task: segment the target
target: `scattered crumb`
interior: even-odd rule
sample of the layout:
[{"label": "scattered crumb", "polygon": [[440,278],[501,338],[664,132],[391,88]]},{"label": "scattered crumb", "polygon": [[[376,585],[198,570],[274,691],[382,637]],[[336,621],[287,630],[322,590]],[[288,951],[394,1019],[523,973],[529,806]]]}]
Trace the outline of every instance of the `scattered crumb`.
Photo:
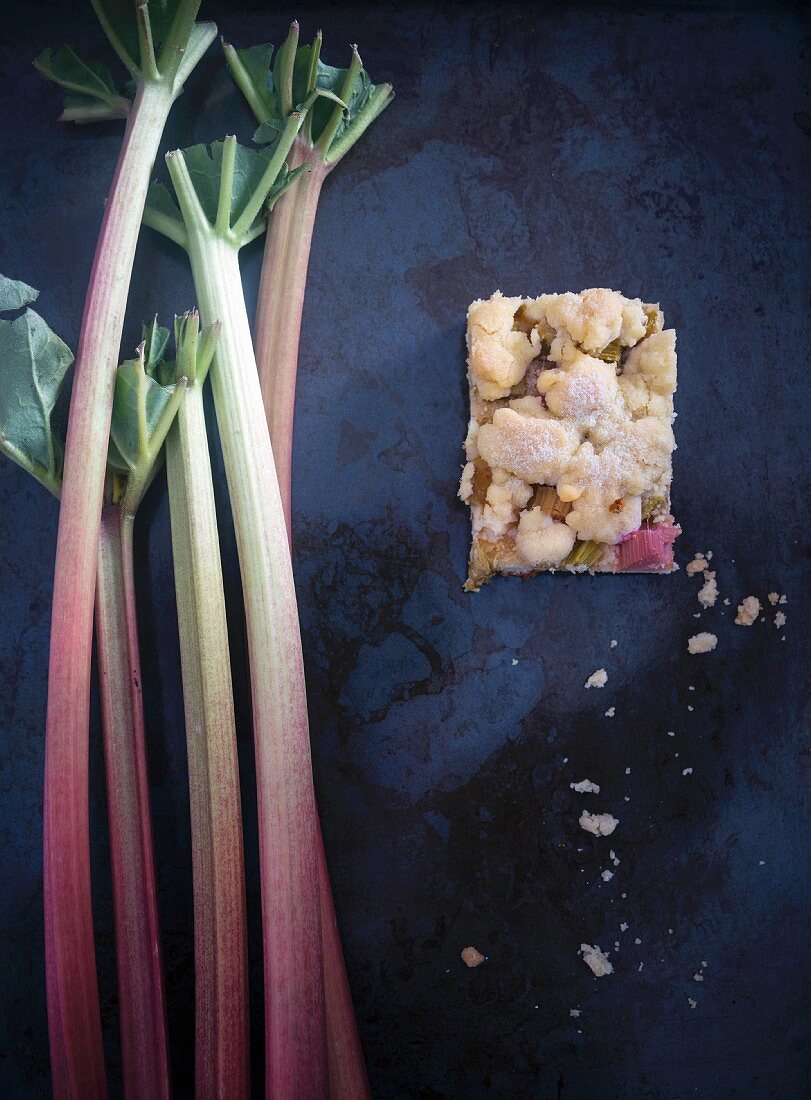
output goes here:
[{"label": "scattered crumb", "polygon": [[704,975],[696,971],[693,976],[693,980],[697,982],[704,982]]},{"label": "scattered crumb", "polygon": [[709,966],[708,965],[707,961],[703,960],[701,962],[701,966],[704,970],[705,969]]},{"label": "scattered crumb", "polygon": [[600,977],[612,974],[614,969],[606,953],[602,952],[598,945],[592,946],[583,942],[580,948],[584,961],[596,977]]},{"label": "scattered crumb", "polygon": [[609,857],[615,867],[620,865],[620,861],[613,849],[609,851]]},{"label": "scattered crumb", "polygon": [[704,608],[714,607],[719,595],[715,572],[705,571],[703,575],[705,583],[698,593],[698,600]]},{"label": "scattered crumb", "polygon": [[723,602],[724,606],[729,606],[731,601],[730,600],[729,598],[725,598]]},{"label": "scattered crumb", "polygon": [[687,709],[689,712],[693,712],[694,709],[693,706],[689,705],[688,704]]},{"label": "scattered crumb", "polygon": [[605,882],[609,882],[614,876],[614,872],[608,869],[601,871],[601,877]]},{"label": "scattered crumb", "polygon": [[779,604],[782,605],[786,605],[787,603],[787,595],[783,594],[782,594],[779,599]]},{"label": "scattered crumb", "polygon": [[671,737],[675,737],[675,731],[667,731],[667,736]]},{"label": "scattered crumb", "polygon": [[593,673],[587,680],[584,685],[585,689],[596,688],[602,688],[606,683],[608,678],[606,670],[604,668],[600,668]]},{"label": "scattered crumb", "polygon": [[767,596],[768,601],[772,606],[776,606],[780,600],[780,594],[776,592],[770,592]]},{"label": "scattered crumb", "polygon": [[691,576],[697,573],[706,571],[708,564],[708,558],[701,552],[697,552],[693,560],[686,565],[686,573]]},{"label": "scattered crumb", "polygon": [[682,774],[683,776],[687,776],[692,774],[693,773],[693,769],[692,767],[688,767],[683,769]]},{"label": "scattered crumb", "polygon": [[580,1017],[581,1013],[581,1011],[577,1009],[571,1009],[569,1013],[570,1017],[574,1017],[575,1018]]},{"label": "scattered crumb", "polygon": [[519,661],[515,658],[513,658],[511,663],[513,667],[514,666],[518,665]]},{"label": "scattered crumb", "polygon": [[462,950],[461,955],[462,961],[470,968],[475,968],[482,964],[486,959],[476,948],[469,946]]},{"label": "scattered crumb", "polygon": [[707,632],[702,632],[691,637],[688,641],[688,652],[691,654],[698,654],[710,652],[716,648],[718,638],[715,634]]},{"label": "scattered crumb", "polygon": [[688,685],[688,690],[691,691],[695,691],[695,687],[692,685]]},{"label": "scattered crumb", "polygon": [[596,836],[607,836],[612,834],[619,823],[618,819],[614,818],[611,814],[607,813],[601,814],[593,814],[585,810],[580,816],[579,821],[582,828]]},{"label": "scattered crumb", "polygon": [[616,707],[612,706],[605,712],[605,716],[611,718],[615,716],[615,708]]},{"label": "scattered crumb", "polygon": [[764,860],[760,860],[758,864],[759,866],[763,866],[765,865],[765,861]]},{"label": "scattered crumb", "polygon": [[600,793],[600,789],[599,785],[594,783],[589,779],[585,779],[576,783],[570,783],[570,788],[579,793],[593,793],[598,794]]},{"label": "scattered crumb", "polygon": [[617,647],[618,643],[616,639],[612,639],[610,643],[610,648],[613,648],[612,649]]},{"label": "scattered crumb", "polygon": [[631,773],[631,768],[629,767],[628,766],[625,770],[625,775],[630,775]]},{"label": "scattered crumb", "polygon": [[638,972],[640,972],[642,971],[644,966],[644,962],[640,962],[639,966],[638,967]]},{"label": "scattered crumb", "polygon": [[619,927],[620,927],[620,931],[623,932],[627,931],[627,930],[629,926],[626,922],[622,922]]},{"label": "scattered crumb", "polygon": [[637,945],[641,945],[642,941],[640,937],[639,939],[638,937],[634,939],[634,943]]},{"label": "scattered crumb", "polygon": [[691,1009],[693,1009],[696,1007],[698,1002],[694,999],[690,997],[688,997],[688,1003]]},{"label": "scattered crumb", "polygon": [[784,612],[779,611],[775,614],[774,623],[775,627],[780,628],[784,626],[786,622],[786,616]]},{"label": "scattered crumb", "polygon": [[746,596],[738,607],[735,621],[736,625],[747,626],[751,626],[756,620],[761,608],[760,600],[754,596]]}]

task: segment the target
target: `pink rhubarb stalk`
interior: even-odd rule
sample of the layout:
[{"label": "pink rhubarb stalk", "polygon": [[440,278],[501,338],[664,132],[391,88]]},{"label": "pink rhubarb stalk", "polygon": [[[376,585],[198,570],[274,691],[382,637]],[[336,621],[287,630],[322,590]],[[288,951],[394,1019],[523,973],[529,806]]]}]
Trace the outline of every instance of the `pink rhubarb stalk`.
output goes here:
[{"label": "pink rhubarb stalk", "polygon": [[125,1097],[169,1098],[170,1094],[169,1067],[156,886],[149,803],[147,765],[133,566],[133,517],[123,513],[119,506],[110,504],[103,508],[100,532],[96,598],[96,621],[113,884],[124,1088]]},{"label": "pink rhubarb stalk", "polygon": [[109,37],[136,79],[136,93],[101,227],[82,319],[66,444],[53,595],[45,757],[44,826],[44,888],[47,992],[53,1086],[56,1099],[87,1100],[107,1096],[93,937],[89,856],[88,769],[90,662],[99,531],[114,382],[134,253],[150,175],[168,113],[183,83],[214,36],[215,28],[193,25],[200,0],[181,0],[157,64],[153,56],[146,76],[131,62],[114,33],[105,25]]},{"label": "pink rhubarb stalk", "polygon": [[673,544],[682,530],[679,526],[664,522],[656,524],[644,524],[624,539],[617,547],[618,571],[659,571],[672,569],[674,554]]}]

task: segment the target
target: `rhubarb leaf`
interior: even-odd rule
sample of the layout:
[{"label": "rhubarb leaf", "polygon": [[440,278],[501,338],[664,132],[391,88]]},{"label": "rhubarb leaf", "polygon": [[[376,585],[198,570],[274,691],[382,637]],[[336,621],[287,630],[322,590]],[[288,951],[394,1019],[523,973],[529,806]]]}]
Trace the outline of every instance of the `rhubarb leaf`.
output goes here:
[{"label": "rhubarb leaf", "polygon": [[12,279],[0,274],[0,312],[12,311],[23,308],[37,299],[39,295],[39,291],[24,282]]},{"label": "rhubarb leaf", "polygon": [[55,406],[73,357],[72,352],[35,311],[26,308],[24,313],[12,321],[0,320],[0,450],[39,480],[47,488],[59,496],[63,456],[62,442],[54,428],[52,421]]},{"label": "rhubarb leaf", "polygon": [[70,94],[65,97],[62,120],[83,122],[126,117],[130,108],[130,101],[117,90],[108,69],[98,62],[81,60],[69,45],[54,51],[46,49],[34,62],[36,68],[46,78],[67,89]]},{"label": "rhubarb leaf", "polygon": [[122,363],[117,370],[108,456],[108,467],[115,472],[129,476],[137,472],[144,473],[146,464],[151,468],[157,456],[170,423],[166,423],[167,412],[173,417],[177,407],[176,386],[163,386],[147,373],[144,344],[142,344],[135,359]]},{"label": "rhubarb leaf", "polygon": [[[325,159],[334,160],[328,153],[338,147],[342,156],[394,96],[389,85],[374,85],[354,50],[352,68],[337,68],[320,61],[320,38],[316,44],[298,47],[293,65],[292,88],[293,104],[303,105],[315,87],[321,94],[310,108],[307,135],[310,144],[316,146],[326,133]],[[273,46],[265,45],[239,50],[224,44],[228,66],[235,81],[242,91],[260,124],[254,134],[254,141],[261,144],[275,141],[284,122],[280,87],[286,44],[274,54]]]},{"label": "rhubarb leaf", "polygon": [[[247,227],[242,225],[240,245],[251,239],[264,229],[264,213],[307,167],[302,166],[291,173],[283,162],[272,185],[264,178],[277,150],[272,145],[262,149],[247,148],[227,139],[234,148],[232,182],[230,192],[229,226],[234,227],[251,203],[255,206],[259,189],[263,190],[259,209]],[[182,157],[194,194],[207,221],[213,225],[216,221],[219,207],[225,142],[215,142],[210,146],[196,145],[182,151]],[[163,184],[157,183],[150,186],[144,217],[145,224],[182,243],[178,236],[185,233],[183,217],[175,198]]]}]

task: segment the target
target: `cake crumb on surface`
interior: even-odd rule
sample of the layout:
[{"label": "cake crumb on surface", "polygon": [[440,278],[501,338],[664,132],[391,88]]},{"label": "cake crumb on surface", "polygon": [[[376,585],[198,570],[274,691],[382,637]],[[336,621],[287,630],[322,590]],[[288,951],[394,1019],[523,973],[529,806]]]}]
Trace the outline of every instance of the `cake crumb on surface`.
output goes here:
[{"label": "cake crumb on surface", "polygon": [[614,832],[620,821],[608,813],[598,814],[594,814],[584,810],[579,819],[580,826],[586,831],[596,836],[609,836]]},{"label": "cake crumb on surface", "polygon": [[688,652],[691,654],[698,654],[710,652],[716,648],[718,639],[715,634],[707,632],[701,632],[691,637],[688,641]]},{"label": "cake crumb on surface", "polygon": [[569,1013],[570,1017],[578,1018],[581,1014],[581,1011],[577,1009],[571,1009]]},{"label": "cake crumb on surface", "polygon": [[687,776],[692,774],[693,773],[693,769],[692,767],[688,767],[683,769],[682,774],[683,776]]},{"label": "cake crumb on surface", "polygon": [[610,648],[613,648],[612,649],[617,647],[618,643],[616,639],[612,639],[610,643]]},{"label": "cake crumb on surface", "polygon": [[581,781],[576,783],[570,783],[570,788],[579,793],[591,793],[600,794],[600,786],[587,779]]},{"label": "cake crumb on surface", "polygon": [[697,573],[706,571],[709,559],[701,552],[697,552],[693,560],[687,564],[685,568],[688,575],[693,575]]},{"label": "cake crumb on surface", "polygon": [[609,960],[607,954],[601,951],[598,945],[592,946],[586,943],[582,943],[580,949],[584,961],[596,977],[600,977],[608,975],[614,972],[613,966]]},{"label": "cake crumb on surface", "polygon": [[614,706],[612,706],[605,712],[605,716],[611,718],[615,716],[616,710]]},{"label": "cake crumb on surface", "polygon": [[775,627],[780,628],[785,625],[786,621],[786,616],[784,612],[779,611],[775,614],[774,623]]},{"label": "cake crumb on surface", "polygon": [[703,575],[705,583],[698,593],[698,600],[704,608],[713,607],[717,601],[718,595],[718,589],[715,572],[705,571]]},{"label": "cake crumb on surface", "polygon": [[601,877],[605,882],[609,882],[614,876],[614,872],[608,869],[606,869],[601,872]]},{"label": "cake crumb on surface", "polygon": [[688,997],[688,1003],[691,1009],[693,1009],[696,1007],[698,1002],[694,999],[690,997]]},{"label": "cake crumb on surface", "polygon": [[598,688],[602,688],[606,683],[608,678],[606,670],[603,667],[594,671],[584,684],[585,689]]},{"label": "cake crumb on surface", "polygon": [[461,951],[461,958],[468,968],[473,968],[477,967],[485,961],[485,958],[475,947],[469,946]]},{"label": "cake crumb on surface", "polygon": [[751,626],[756,620],[761,609],[760,600],[754,596],[746,596],[738,607],[735,621],[736,625],[747,626]]},{"label": "cake crumb on surface", "polygon": [[704,982],[704,974],[697,972],[693,976],[693,980],[697,982]]}]

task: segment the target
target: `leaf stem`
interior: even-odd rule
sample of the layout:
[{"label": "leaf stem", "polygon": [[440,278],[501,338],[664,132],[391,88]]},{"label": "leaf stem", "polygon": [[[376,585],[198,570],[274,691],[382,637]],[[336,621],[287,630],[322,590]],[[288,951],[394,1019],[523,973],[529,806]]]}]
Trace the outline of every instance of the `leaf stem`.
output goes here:
[{"label": "leaf stem", "polygon": [[[315,146],[324,160],[344,118],[345,108],[340,105],[336,104],[328,121]],[[362,65],[357,46],[353,45],[351,58],[346,77],[339,96],[344,103],[350,104],[352,92],[358,77],[362,69]]]},{"label": "leaf stem", "polygon": [[279,64],[278,85],[279,104],[282,117],[287,117],[293,109],[295,105],[293,101],[293,77],[295,61],[299,37],[299,24],[295,19],[290,26],[288,35],[280,50]]},{"label": "leaf stem", "polygon": [[266,200],[268,192],[278,176],[288,154],[301,127],[303,116],[298,112],[293,112],[288,117],[266,168],[260,181],[232,229],[235,241],[241,243],[243,238],[260,212]]},{"label": "leaf stem", "polygon": [[346,128],[337,138],[326,152],[325,159],[330,166],[334,166],[360,138],[366,130],[390,103],[395,96],[391,84],[384,84],[376,87],[369,99],[354,117]]},{"label": "leaf stem", "polygon": [[169,1066],[156,885],[149,804],[147,765],[133,566],[133,521],[118,506],[108,505],[103,510],[99,536],[99,555],[96,591],[96,620],[113,883],[124,1086],[125,1097],[170,1097]]},{"label": "leaf stem", "polygon": [[231,134],[224,139],[222,161],[220,175],[220,183],[215,228],[220,235],[227,236],[230,232],[230,224],[236,151],[236,138]]},{"label": "leaf stem", "polygon": [[141,73],[147,80],[160,80],[160,74],[158,70],[155,53],[150,16],[146,0],[141,0],[136,5],[136,15],[141,59],[139,69]]}]

